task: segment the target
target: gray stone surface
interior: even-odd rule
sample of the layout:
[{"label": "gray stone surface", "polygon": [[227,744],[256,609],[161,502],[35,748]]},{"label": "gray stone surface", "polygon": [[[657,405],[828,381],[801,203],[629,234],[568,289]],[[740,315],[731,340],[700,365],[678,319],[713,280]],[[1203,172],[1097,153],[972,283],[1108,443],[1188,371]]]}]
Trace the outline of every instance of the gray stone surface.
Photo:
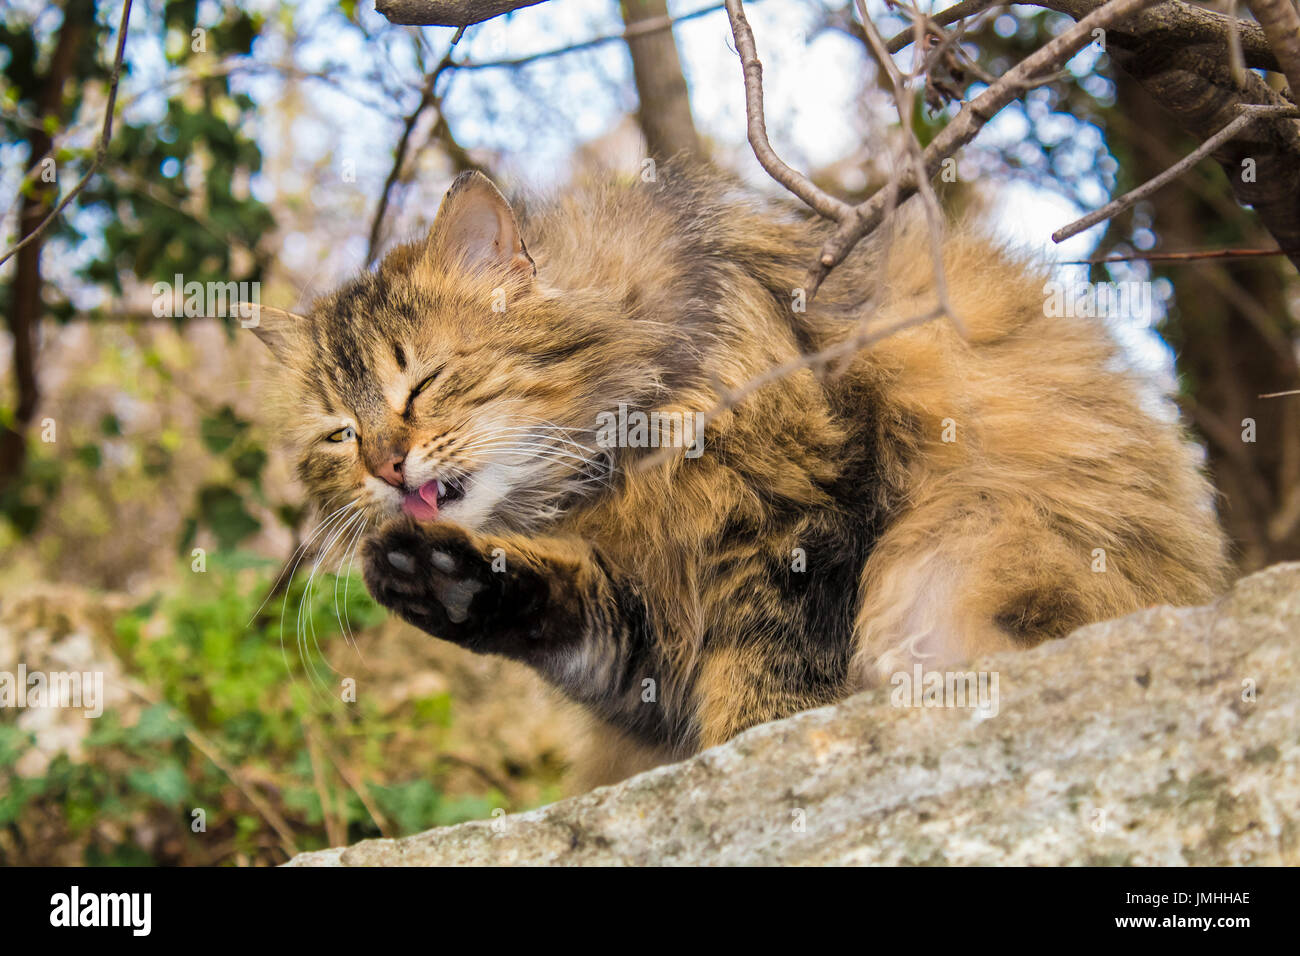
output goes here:
[{"label": "gray stone surface", "polygon": [[759,727],[696,757],[535,811],[299,856],[289,865],[934,864],[1300,864],[1300,564],[1287,564],[1247,577],[1213,606],[1185,609],[1158,608],[1083,628],[1068,638],[1027,652],[986,658],[969,666],[998,676],[998,708],[991,716],[967,707],[896,707],[888,686],[840,704]]}]

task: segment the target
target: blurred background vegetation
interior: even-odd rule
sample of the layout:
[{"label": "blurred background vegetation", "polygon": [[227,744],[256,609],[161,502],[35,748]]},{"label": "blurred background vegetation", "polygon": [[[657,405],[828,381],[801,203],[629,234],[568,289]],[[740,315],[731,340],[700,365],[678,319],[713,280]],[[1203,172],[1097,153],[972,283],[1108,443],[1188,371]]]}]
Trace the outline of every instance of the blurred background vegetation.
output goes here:
[{"label": "blurred background vegetation", "polygon": [[[451,29],[391,27],[368,3],[277,0],[134,3],[108,153],[93,170],[122,12],[121,0],[11,1],[0,11],[0,246],[11,249],[89,171],[87,186],[43,234],[0,267],[0,580],[0,669],[104,671],[109,705],[98,721],[61,711],[0,709],[0,863],[268,864],[293,852],[526,808],[562,794],[577,718],[525,672],[441,646],[380,615],[338,549],[323,548],[274,432],[261,347],[228,319],[154,317],[155,282],[259,282],[262,303],[300,309],[350,271],[366,268],[390,244],[425,229],[452,175],[477,166],[517,189],[548,191],[591,163],[633,174],[646,155],[701,154],[771,191],[744,142],[742,82],[723,13],[704,0],[556,0],[471,28],[453,49]],[[1180,264],[1137,261],[1060,267],[1077,278],[1157,281],[1157,311],[1113,324],[1130,360],[1176,399],[1202,442],[1242,569],[1300,557],[1300,402],[1256,397],[1298,387],[1295,268],[1279,257]],[[1059,83],[1030,91],[961,156],[959,181],[942,185],[950,211],[977,210],[1000,232],[1063,263],[1095,256],[1272,244],[1212,163],[1064,246],[1047,248],[1050,231],[1149,177],[1197,145],[1099,50],[1088,49]],[[769,126],[779,153],[840,196],[862,196],[885,180],[897,153],[898,121],[847,5],[837,0],[755,0],[748,11],[765,65]],[[997,75],[1071,21],[1033,7],[994,7],[968,26],[969,50],[979,67]],[[956,111],[952,104],[916,116],[922,135],[933,135]],[[667,16],[678,26],[621,39],[626,26]],[[899,14],[870,3],[887,35],[905,27]],[[1240,441],[1242,419],[1256,419],[1256,442]],[[978,70],[952,82],[978,90]]]}]

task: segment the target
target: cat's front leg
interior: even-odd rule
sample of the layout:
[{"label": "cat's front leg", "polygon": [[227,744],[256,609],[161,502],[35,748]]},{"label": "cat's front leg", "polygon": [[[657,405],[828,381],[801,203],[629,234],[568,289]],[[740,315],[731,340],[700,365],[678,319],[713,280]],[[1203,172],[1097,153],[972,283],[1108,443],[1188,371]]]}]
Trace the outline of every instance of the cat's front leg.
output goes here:
[{"label": "cat's front leg", "polygon": [[476,651],[526,659],[546,641],[563,640],[575,624],[573,601],[567,600],[559,569],[517,552],[512,555],[492,539],[474,535],[450,523],[423,524],[404,517],[391,522],[367,543],[364,553],[364,577],[368,589],[378,602],[425,632]]},{"label": "cat's front leg", "polygon": [[646,744],[678,746],[690,736],[689,714],[680,706],[667,706],[665,700],[688,701],[689,690],[664,659],[645,604],[635,583],[612,574],[591,547],[579,539],[476,535],[449,523],[426,524],[403,518],[392,521],[365,545],[364,574],[368,589],[380,603],[423,631],[478,652],[500,654],[528,664],[571,697],[593,708],[599,716]]}]

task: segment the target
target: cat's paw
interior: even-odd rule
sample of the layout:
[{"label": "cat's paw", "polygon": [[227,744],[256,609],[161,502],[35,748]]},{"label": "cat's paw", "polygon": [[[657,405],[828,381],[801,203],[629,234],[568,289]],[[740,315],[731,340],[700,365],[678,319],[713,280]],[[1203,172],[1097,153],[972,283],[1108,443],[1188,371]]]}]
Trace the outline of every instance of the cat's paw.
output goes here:
[{"label": "cat's paw", "polygon": [[543,629],[547,590],[545,579],[533,569],[506,560],[500,549],[457,526],[444,522],[425,524],[403,517],[387,523],[364,547],[364,580],[374,599],[415,626],[435,636],[483,652],[513,653],[521,649],[515,645],[538,639]]}]

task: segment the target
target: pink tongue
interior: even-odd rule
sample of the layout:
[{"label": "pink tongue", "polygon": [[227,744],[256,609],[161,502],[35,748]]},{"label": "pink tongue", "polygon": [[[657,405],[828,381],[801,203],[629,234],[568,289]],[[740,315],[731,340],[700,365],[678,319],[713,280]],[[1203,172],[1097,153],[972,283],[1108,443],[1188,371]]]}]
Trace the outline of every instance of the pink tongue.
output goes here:
[{"label": "pink tongue", "polygon": [[403,502],[403,511],[419,520],[431,520],[436,519],[438,514],[437,501],[437,481],[430,481],[421,486],[417,491],[406,495]]}]

